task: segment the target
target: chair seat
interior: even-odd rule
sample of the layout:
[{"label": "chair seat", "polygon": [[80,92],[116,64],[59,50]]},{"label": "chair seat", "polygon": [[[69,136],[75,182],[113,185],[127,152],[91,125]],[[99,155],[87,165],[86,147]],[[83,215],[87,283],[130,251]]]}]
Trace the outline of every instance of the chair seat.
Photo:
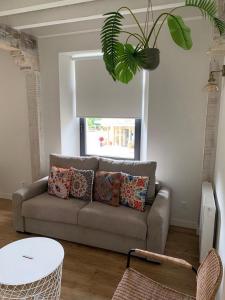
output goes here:
[{"label": "chair seat", "polygon": [[78,215],[81,208],[88,204],[86,203],[88,202],[72,198],[64,199],[58,198],[47,193],[44,193],[23,202],[22,207],[22,216],[24,217],[36,219],[41,220],[64,223],[77,225],[78,221]]},{"label": "chair seat", "polygon": [[147,223],[146,219],[150,208],[147,206],[145,212],[140,212],[134,209],[127,207],[123,206],[115,207],[95,201],[93,201],[80,210],[78,218],[78,224],[85,227],[108,232],[124,236],[130,236],[128,237],[144,240],[146,239],[147,231]]},{"label": "chair seat", "polygon": [[130,268],[125,271],[122,279],[119,284],[113,296],[112,300],[195,300],[196,298],[179,292],[161,284],[156,282],[149,278],[134,270]]}]

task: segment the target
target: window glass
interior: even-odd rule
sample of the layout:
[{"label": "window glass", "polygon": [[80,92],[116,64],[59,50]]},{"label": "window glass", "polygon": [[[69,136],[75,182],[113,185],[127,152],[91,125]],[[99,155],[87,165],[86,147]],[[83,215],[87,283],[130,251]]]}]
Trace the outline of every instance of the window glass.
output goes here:
[{"label": "window glass", "polygon": [[135,119],[109,118],[85,118],[85,155],[95,155],[107,157],[135,159]]}]

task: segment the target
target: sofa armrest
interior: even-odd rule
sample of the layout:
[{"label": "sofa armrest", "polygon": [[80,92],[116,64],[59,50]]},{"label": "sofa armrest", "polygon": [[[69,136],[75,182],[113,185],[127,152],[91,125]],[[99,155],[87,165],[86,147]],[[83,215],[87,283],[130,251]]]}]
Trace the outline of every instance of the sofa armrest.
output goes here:
[{"label": "sofa armrest", "polygon": [[170,190],[164,187],[161,187],[149,212],[147,219],[148,230],[147,237],[147,250],[154,252],[163,254],[164,252],[166,242],[169,228],[170,218],[171,199],[171,195]]},{"label": "sofa armrest", "polygon": [[24,232],[24,222],[23,218],[21,214],[22,206],[22,202],[32,198],[38,195],[47,191],[48,176],[47,176],[31,184],[26,187],[20,189],[13,193],[12,199],[13,209],[13,222],[15,230],[18,231]]}]

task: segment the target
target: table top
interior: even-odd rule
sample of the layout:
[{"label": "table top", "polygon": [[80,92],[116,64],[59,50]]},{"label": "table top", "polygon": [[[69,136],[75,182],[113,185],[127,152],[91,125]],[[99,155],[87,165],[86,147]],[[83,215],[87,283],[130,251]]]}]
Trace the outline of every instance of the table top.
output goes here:
[{"label": "table top", "polygon": [[19,285],[31,283],[35,281],[39,280],[47,276],[57,269],[57,268],[62,262],[64,258],[64,250],[60,243],[52,239],[40,237],[36,237],[32,238],[28,238],[16,241],[11,243],[0,249],[0,284],[11,285]]}]

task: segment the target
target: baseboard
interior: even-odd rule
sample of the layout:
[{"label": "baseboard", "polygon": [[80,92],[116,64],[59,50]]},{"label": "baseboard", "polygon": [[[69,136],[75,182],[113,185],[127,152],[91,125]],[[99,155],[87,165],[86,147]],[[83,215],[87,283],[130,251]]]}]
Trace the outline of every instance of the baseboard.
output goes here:
[{"label": "baseboard", "polygon": [[171,219],[171,220],[170,224],[175,226],[187,228],[193,229],[197,229],[198,227],[197,223],[193,222],[180,219]]},{"label": "baseboard", "polygon": [[12,194],[8,193],[1,193],[0,191],[0,198],[3,199],[7,199],[12,200]]}]

